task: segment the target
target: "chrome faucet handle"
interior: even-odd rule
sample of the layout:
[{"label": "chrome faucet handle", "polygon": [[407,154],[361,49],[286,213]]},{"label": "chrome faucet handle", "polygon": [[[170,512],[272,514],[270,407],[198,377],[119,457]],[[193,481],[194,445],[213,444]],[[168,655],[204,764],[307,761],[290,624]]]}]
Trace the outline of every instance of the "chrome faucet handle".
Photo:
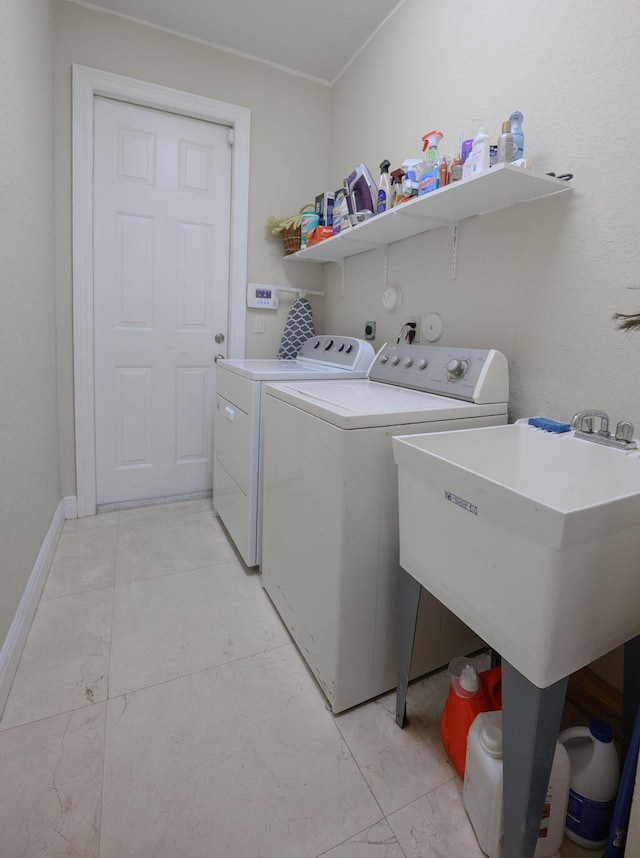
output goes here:
[{"label": "chrome faucet handle", "polygon": [[600,427],[598,431],[599,435],[609,437],[609,417],[606,412],[599,410],[585,410],[576,413],[572,419],[571,424],[573,429],[587,433],[593,432],[593,418],[600,418]]},{"label": "chrome faucet handle", "polygon": [[630,442],[633,440],[634,430],[634,425],[628,421],[619,421],[616,427],[615,434],[615,438],[621,441]]}]

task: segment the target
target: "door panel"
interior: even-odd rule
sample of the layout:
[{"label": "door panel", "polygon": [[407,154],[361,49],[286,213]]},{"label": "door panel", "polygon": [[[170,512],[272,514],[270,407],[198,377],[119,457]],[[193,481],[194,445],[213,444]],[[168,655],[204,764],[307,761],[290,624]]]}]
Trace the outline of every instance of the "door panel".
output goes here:
[{"label": "door panel", "polygon": [[212,488],[212,403],[215,396],[214,354],[226,351],[213,341],[218,332],[227,336],[229,261],[231,151],[226,127],[97,97],[95,107],[94,192],[94,277],[96,472],[98,504],[204,492]]}]

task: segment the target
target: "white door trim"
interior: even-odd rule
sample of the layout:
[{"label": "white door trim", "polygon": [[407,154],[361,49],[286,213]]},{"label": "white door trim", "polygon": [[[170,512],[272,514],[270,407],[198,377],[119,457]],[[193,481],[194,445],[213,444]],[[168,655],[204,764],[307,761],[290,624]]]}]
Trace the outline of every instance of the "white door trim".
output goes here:
[{"label": "white door trim", "polygon": [[234,133],[232,167],[228,357],[244,356],[245,336],[250,118],[249,109],[107,72],[73,64],[73,81],[72,161],[73,165],[73,312],[77,509],[78,518],[96,513],[93,309],[93,154],[94,100],[97,95],[230,126]]}]

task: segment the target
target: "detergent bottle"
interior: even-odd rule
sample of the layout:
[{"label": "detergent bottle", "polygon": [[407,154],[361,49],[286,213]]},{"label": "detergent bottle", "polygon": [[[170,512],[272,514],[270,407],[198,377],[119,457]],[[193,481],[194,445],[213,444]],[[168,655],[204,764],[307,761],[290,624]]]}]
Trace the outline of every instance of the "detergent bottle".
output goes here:
[{"label": "detergent bottle", "polygon": [[586,849],[603,849],[606,845],[610,825],[614,809],[619,779],[619,764],[616,750],[613,744],[613,731],[607,723],[598,719],[593,719],[589,727],[574,727],[561,732],[559,742],[565,745],[571,764],[570,789],[565,832],[568,837]]},{"label": "detergent bottle", "polygon": [[[463,802],[482,851],[491,858],[503,858],[504,852],[502,843],[503,825],[503,770],[502,747],[502,711],[489,711],[478,715],[471,726],[468,736],[463,792]],[[568,754],[563,745],[557,742],[540,823],[534,858],[559,858],[558,851],[562,843],[569,791],[570,765]]]},{"label": "detergent bottle", "polygon": [[484,124],[481,124],[472,145],[471,152],[464,163],[463,170],[463,179],[467,179],[489,170],[490,166],[490,140],[489,136],[486,132]]},{"label": "detergent bottle", "polygon": [[441,737],[449,758],[459,775],[464,778],[467,737],[471,725],[478,714],[502,708],[501,682],[501,666],[479,673],[473,663],[467,657],[459,657],[452,660],[449,666],[450,686],[449,693],[443,711],[440,724]]}]

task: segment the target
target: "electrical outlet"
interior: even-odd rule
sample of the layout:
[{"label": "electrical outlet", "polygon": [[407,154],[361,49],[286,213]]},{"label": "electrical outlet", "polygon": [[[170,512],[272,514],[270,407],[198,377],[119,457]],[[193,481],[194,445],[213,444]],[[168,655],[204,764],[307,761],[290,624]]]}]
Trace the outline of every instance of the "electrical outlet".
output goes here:
[{"label": "electrical outlet", "polygon": [[364,335],[366,340],[374,340],[376,332],[376,321],[365,321]]},{"label": "electrical outlet", "polygon": [[413,330],[415,331],[415,335],[412,341],[412,344],[416,344],[420,342],[421,328],[421,316],[409,316],[408,319],[409,323],[415,323],[415,327]]}]

